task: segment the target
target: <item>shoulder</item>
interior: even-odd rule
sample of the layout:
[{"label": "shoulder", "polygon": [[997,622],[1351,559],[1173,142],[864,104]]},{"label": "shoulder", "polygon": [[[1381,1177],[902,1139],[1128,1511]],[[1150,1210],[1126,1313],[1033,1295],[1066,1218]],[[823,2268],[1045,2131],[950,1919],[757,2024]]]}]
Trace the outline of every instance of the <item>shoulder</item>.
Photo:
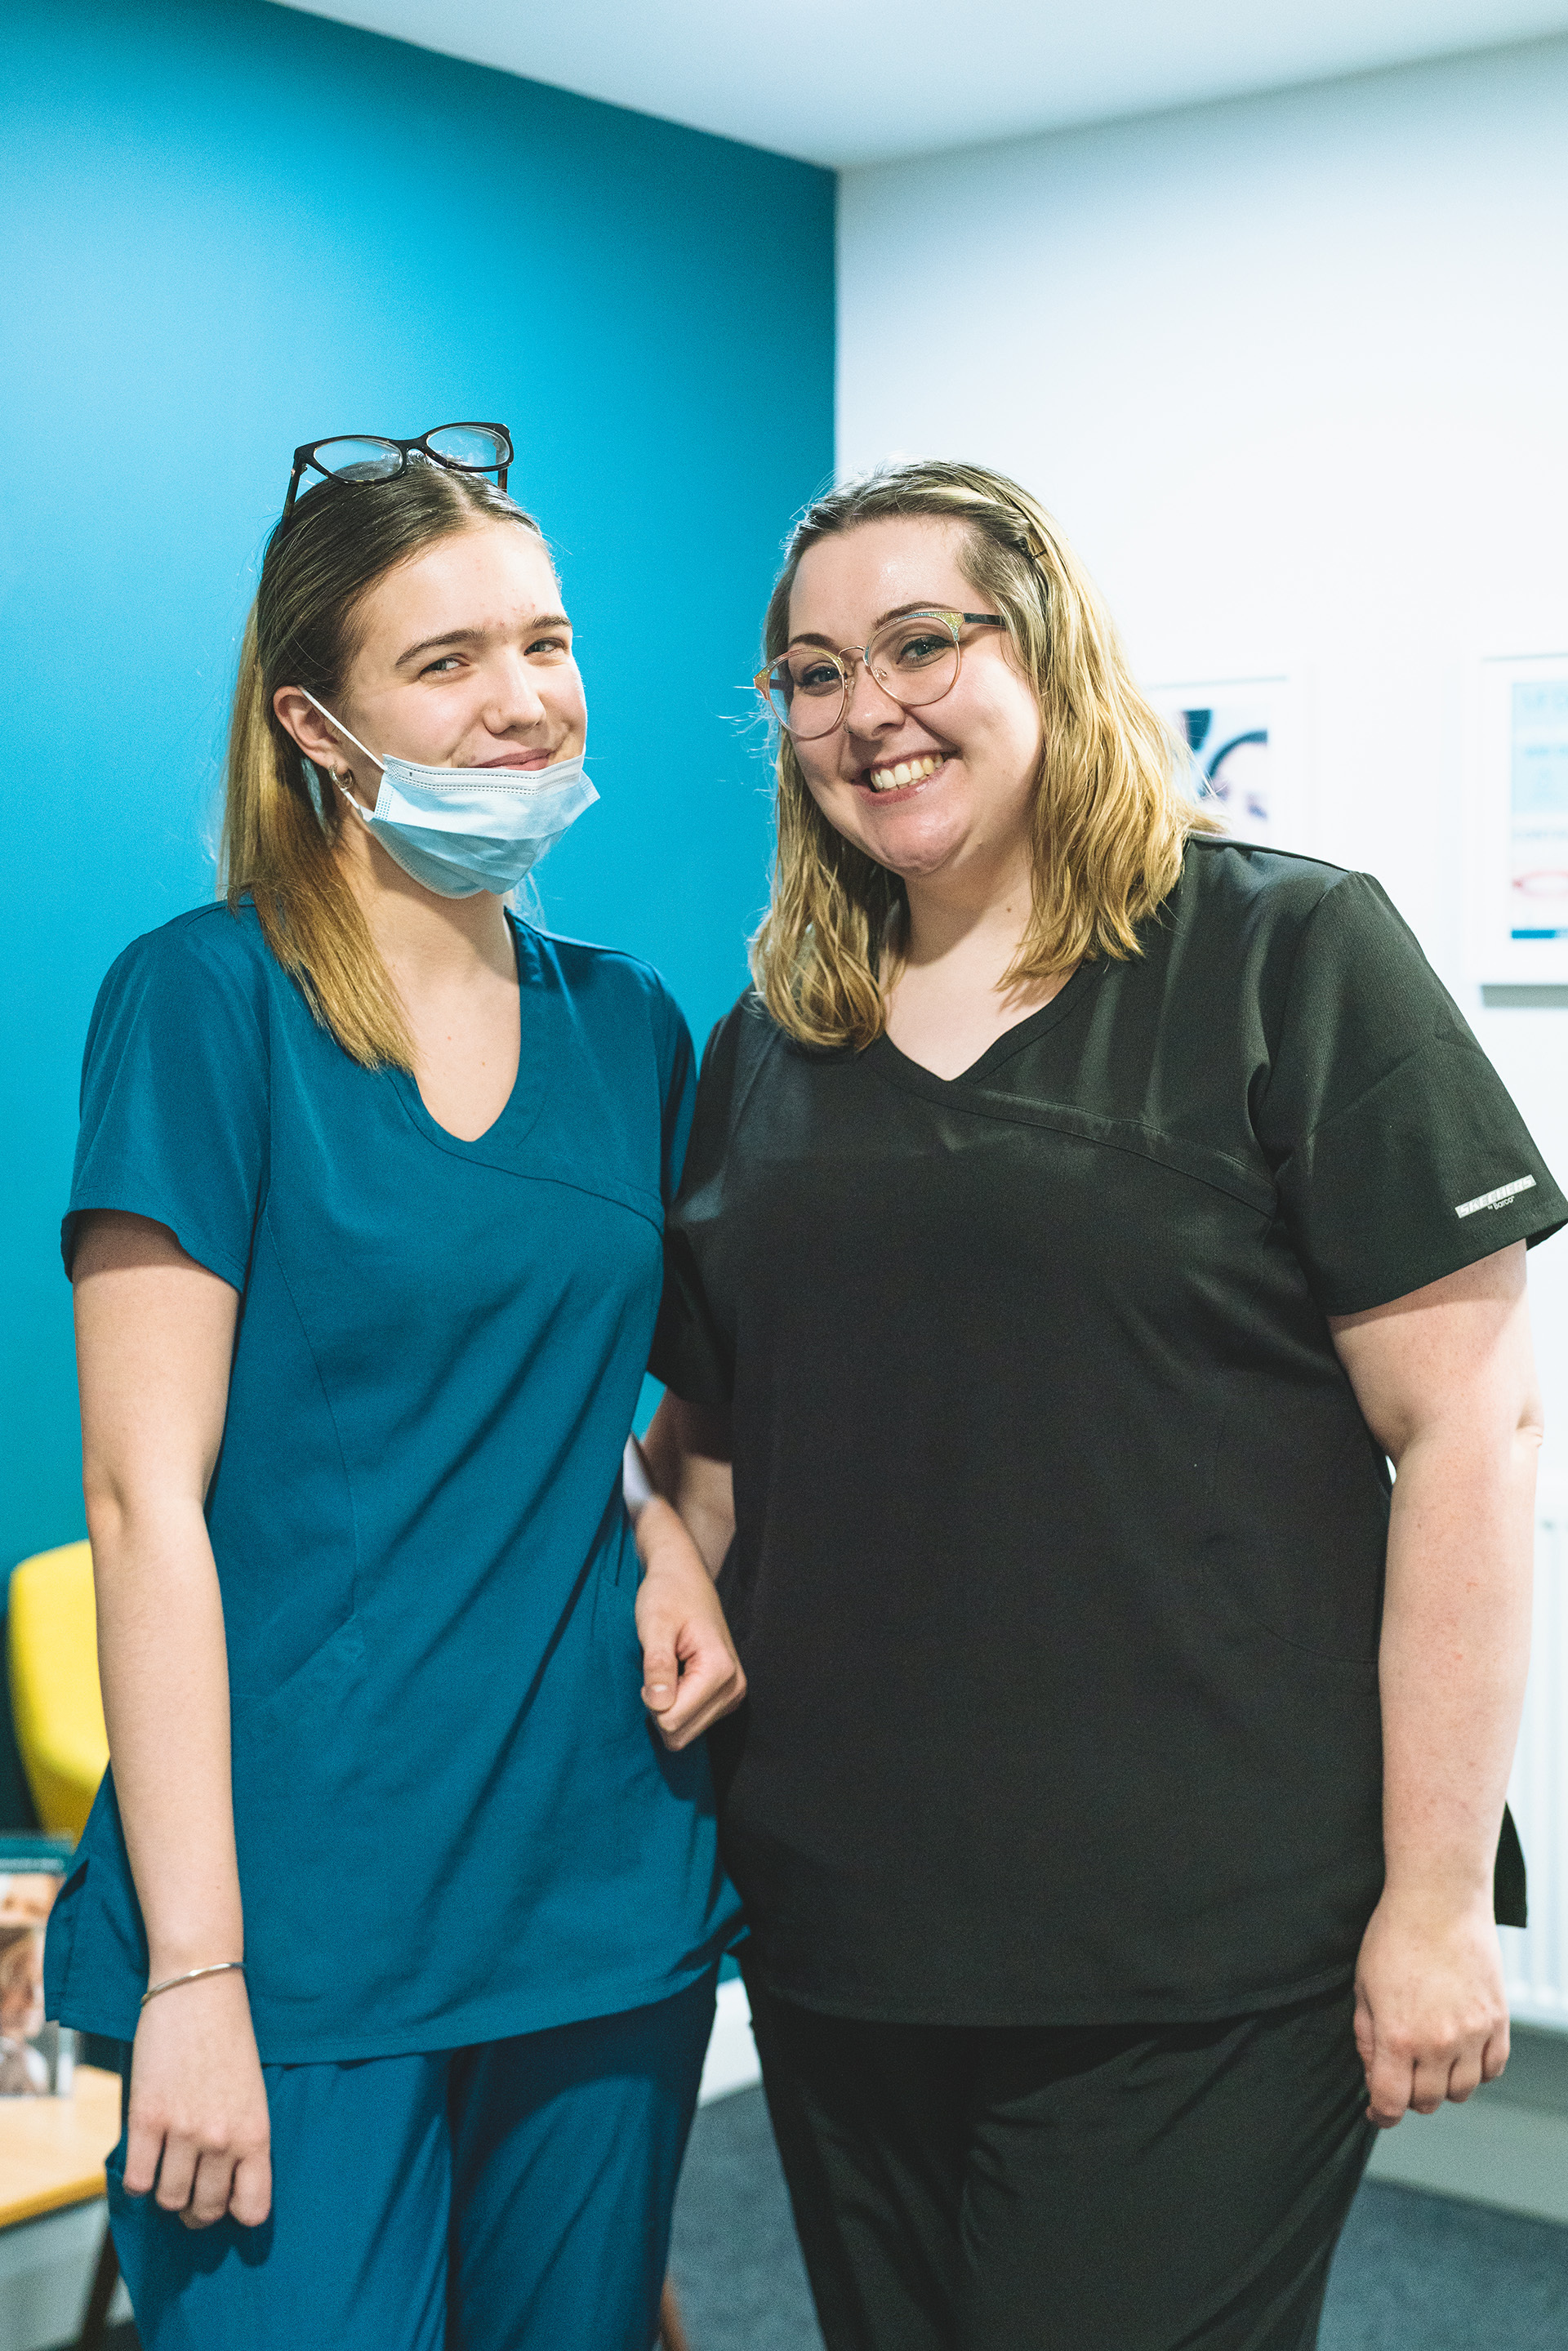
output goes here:
[{"label": "shoulder", "polygon": [[519,956],[540,979],[552,980],[564,994],[581,1002],[601,1000],[609,1004],[643,1006],[654,1017],[679,1009],[666,982],[653,965],[628,951],[545,931],[513,918]]},{"label": "shoulder", "polygon": [[667,984],[653,965],[631,952],[546,932],[513,918],[523,979],[549,990],[600,1043],[623,1044],[638,1034],[651,1040],[662,1063],[676,1053],[691,1054],[690,1040],[685,1018]]},{"label": "shoulder", "polygon": [[248,900],[234,912],[222,901],[193,908],[131,941],[110,966],[99,993],[97,1019],[111,1009],[177,1016],[183,1026],[201,1019],[204,1008],[220,1001],[234,1009],[245,1006],[262,1021],[272,959]]},{"label": "shoulder", "polygon": [[1369,877],[1320,860],[1200,833],[1188,838],[1180,878],[1169,902],[1179,919],[1197,924],[1303,929],[1327,898],[1344,884],[1364,883]]},{"label": "shoulder", "polygon": [[1376,976],[1400,974],[1419,984],[1431,976],[1423,951],[1380,883],[1369,873],[1311,858],[1198,836],[1189,842],[1180,879],[1156,925],[1169,941],[1169,966],[1210,972],[1217,981],[1256,988],[1266,1000],[1310,977],[1318,987],[1333,978],[1353,986],[1370,984]]},{"label": "shoulder", "polygon": [[799,1050],[771,1017],[755,987],[748,986],[709,1033],[702,1057],[702,1077],[705,1086],[730,1088],[738,1074],[753,1072],[771,1052]]},{"label": "shoulder", "polygon": [[853,1059],[852,1055],[818,1053],[798,1045],[773,1019],[756,988],[747,987],[709,1033],[702,1056],[698,1081],[697,1120],[706,1134],[732,1132],[762,1078],[762,1098],[774,1099],[779,1082],[790,1069],[803,1069],[811,1062]]}]

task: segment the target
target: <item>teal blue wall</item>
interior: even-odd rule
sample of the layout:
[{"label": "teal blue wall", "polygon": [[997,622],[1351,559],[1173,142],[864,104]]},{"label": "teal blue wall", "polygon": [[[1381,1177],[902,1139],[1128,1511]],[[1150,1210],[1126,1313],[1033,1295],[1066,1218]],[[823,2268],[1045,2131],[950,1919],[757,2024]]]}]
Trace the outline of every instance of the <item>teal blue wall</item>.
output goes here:
[{"label": "teal blue wall", "polygon": [[507,420],[520,451],[511,486],[538,513],[556,548],[589,689],[591,768],[603,798],[540,872],[550,923],[648,955],[670,978],[699,1037],[743,984],[742,941],[765,893],[767,778],[745,692],[782,531],[831,468],[833,179],[827,172],[252,0],[57,0],[2,12],[0,235],[9,283],[0,311],[0,381],[5,386],[5,832],[0,849],[0,1121],[8,1204],[0,1224],[0,1564],[82,1531],[68,1309],[55,1239],[73,1147],[79,1050],[99,979],[127,940],[212,893],[209,829],[236,638],[297,442],[339,430],[415,431],[454,416]]}]

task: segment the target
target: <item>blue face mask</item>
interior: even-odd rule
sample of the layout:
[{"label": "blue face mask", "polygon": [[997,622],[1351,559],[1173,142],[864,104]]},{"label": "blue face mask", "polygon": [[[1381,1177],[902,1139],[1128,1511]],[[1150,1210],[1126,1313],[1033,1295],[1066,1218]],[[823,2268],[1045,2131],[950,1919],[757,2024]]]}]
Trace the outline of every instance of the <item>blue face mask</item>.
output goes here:
[{"label": "blue face mask", "polygon": [[302,687],[313,705],[382,771],[376,807],[369,815],[341,785],[350,807],[406,873],[436,894],[455,899],[487,891],[504,894],[522,880],[549,847],[599,796],[583,773],[583,754],[538,769],[442,768],[372,754]]}]

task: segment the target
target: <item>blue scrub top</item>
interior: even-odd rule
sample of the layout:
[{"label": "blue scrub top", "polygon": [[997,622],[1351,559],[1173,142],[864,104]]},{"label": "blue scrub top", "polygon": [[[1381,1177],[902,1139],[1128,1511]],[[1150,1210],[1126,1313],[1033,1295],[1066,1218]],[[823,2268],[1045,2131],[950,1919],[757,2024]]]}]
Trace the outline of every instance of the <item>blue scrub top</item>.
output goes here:
[{"label": "blue scrub top", "polygon": [[[406,1072],[366,1071],[344,1053],[271,956],[250,905],[197,909],[133,944],[105,980],[86,1046],[80,1137],[63,1244],[68,1270],[76,1217],[103,1208],[154,1218],[242,1296],[223,1446],[205,1508],[224,1602],[231,1689],[234,1797],[251,2007],[264,2061],[332,2061],[467,2045],[667,1999],[696,1979],[735,1932],[738,1906],[719,1865],[706,1746],[669,1755],[644,1715],[633,1611],[638,1569],[619,1472],[660,1299],[663,1227],[690,1122],[693,1055],[684,1019],[653,971],[624,955],[514,927],[523,1015],[517,1084],[495,1125],[471,1143],[435,1123]],[[48,2013],[79,2028],[131,2038],[148,1955],[110,1774],[49,1928]]]}]

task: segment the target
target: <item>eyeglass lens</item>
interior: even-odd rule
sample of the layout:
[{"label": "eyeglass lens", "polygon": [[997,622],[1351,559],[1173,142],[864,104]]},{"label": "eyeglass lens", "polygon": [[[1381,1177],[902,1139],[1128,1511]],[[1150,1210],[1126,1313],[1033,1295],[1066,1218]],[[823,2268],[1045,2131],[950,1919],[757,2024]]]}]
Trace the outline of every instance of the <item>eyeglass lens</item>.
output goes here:
[{"label": "eyeglass lens", "polygon": [[[340,436],[317,445],[313,460],[322,472],[340,479],[360,482],[388,479],[401,472],[404,456],[398,444],[373,437]],[[495,471],[510,462],[510,447],[504,435],[487,427],[465,423],[440,427],[424,437],[430,453],[447,464],[466,470]]]},{"label": "eyeglass lens", "polygon": [[[958,673],[959,642],[956,627],[942,614],[906,615],[884,625],[865,647],[866,668],[880,687],[906,709],[937,701],[951,689]],[[768,700],[779,723],[797,739],[810,739],[834,731],[844,713],[850,677],[840,656],[816,647],[792,647],[773,664],[768,674]]]},{"label": "eyeglass lens", "polygon": [[402,463],[401,451],[392,443],[372,438],[345,436],[320,444],[314,452],[314,462],[320,470],[338,478],[353,481],[371,481],[389,478],[400,472]]},{"label": "eyeglass lens", "polygon": [[502,436],[488,428],[467,423],[444,426],[426,434],[426,444],[432,454],[454,465],[469,469],[490,470],[508,462],[508,445]]}]

